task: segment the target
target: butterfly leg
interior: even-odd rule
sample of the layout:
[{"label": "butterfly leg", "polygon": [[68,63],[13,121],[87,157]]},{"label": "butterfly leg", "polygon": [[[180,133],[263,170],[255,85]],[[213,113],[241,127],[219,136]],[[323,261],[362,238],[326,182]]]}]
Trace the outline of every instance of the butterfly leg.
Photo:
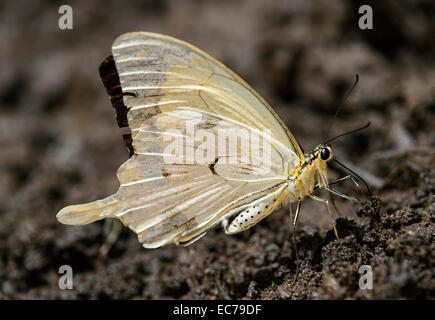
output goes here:
[{"label": "butterfly leg", "polygon": [[295,251],[296,261],[296,265],[297,269],[296,270],[296,274],[294,280],[292,284],[296,281],[298,273],[299,273],[299,259],[297,246],[296,237],[296,228],[297,218],[298,220],[301,205],[301,201],[298,201],[297,205],[296,214],[293,220],[293,211],[290,203],[289,205],[290,217],[290,222],[292,223],[293,235],[293,243]]},{"label": "butterfly leg", "polygon": [[[360,192],[362,192],[362,191],[359,185],[351,175],[346,175],[348,176],[343,177],[328,184],[328,185],[325,189],[332,193],[345,199],[361,203],[361,201],[360,200],[346,195],[336,190],[331,188],[330,186],[344,181],[348,179],[351,179],[352,183],[353,182]],[[332,201],[332,196],[331,199]]]},{"label": "butterfly leg", "polygon": [[339,217],[340,216],[342,215],[337,206],[336,205],[334,198],[332,195],[334,194],[330,192],[329,195],[330,201],[331,199],[332,206],[333,206],[335,210]]},{"label": "butterfly leg", "polygon": [[[329,183],[328,186],[331,186],[339,183],[344,181],[348,179],[352,179],[351,180],[355,185],[360,192],[364,192],[361,189],[361,188],[354,178],[350,175],[346,175],[348,176],[343,177]],[[321,187],[317,184],[316,185],[314,188],[315,190]]]},{"label": "butterfly leg", "polygon": [[290,218],[292,222],[292,225],[295,226],[296,226],[297,221],[299,216],[301,204],[301,201],[298,201],[297,205],[296,212],[294,219],[293,218],[293,214],[291,205],[289,205],[290,211]]},{"label": "butterfly leg", "polygon": [[350,179],[360,192],[363,193],[362,189],[361,188],[357,182],[351,175],[346,175],[348,176],[343,177],[328,184],[328,187],[330,187],[330,186],[344,181],[348,179]]},{"label": "butterfly leg", "polygon": [[122,228],[122,224],[118,221],[113,219],[108,219],[104,221],[103,229],[104,241],[99,250],[100,254],[103,258],[106,258],[110,250],[114,244],[117,240],[120,234]]},{"label": "butterfly leg", "polygon": [[325,203],[326,207],[327,205],[328,212],[331,218],[334,222],[334,232],[337,239],[339,239],[338,233],[336,227],[334,218],[333,218],[331,210],[329,205],[329,201],[326,199],[321,198],[316,196],[312,194],[309,194],[310,197],[315,200],[318,201]]},{"label": "butterfly leg", "polygon": [[329,186],[337,184],[344,181],[348,179],[350,179],[357,185],[358,189],[360,189],[359,185],[356,182],[351,175],[347,175],[343,177],[329,183]]},{"label": "butterfly leg", "polygon": [[361,203],[361,201],[357,199],[344,194],[334,189],[327,187],[325,189],[333,194],[334,194],[348,200],[357,202]]},{"label": "butterfly leg", "polygon": [[292,223],[293,235],[293,239],[295,247],[296,253],[297,255],[296,244],[296,225],[299,215],[301,205],[301,201],[298,201],[297,205],[296,214],[294,218],[293,217],[293,212],[291,204],[289,204],[290,222]]}]

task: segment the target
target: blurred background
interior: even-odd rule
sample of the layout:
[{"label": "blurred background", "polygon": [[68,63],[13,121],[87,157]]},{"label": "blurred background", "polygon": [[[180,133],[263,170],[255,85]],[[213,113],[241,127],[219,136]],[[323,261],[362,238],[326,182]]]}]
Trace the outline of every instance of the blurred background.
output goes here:
[{"label": "blurred background", "polygon": [[[316,0],[216,0],[68,1],[17,1],[0,1],[0,282],[0,298],[127,298],[237,298],[372,298],[435,297],[433,278],[433,221],[421,212],[433,213],[435,122],[435,3],[431,0],[374,1]],[[191,43],[217,58],[243,78],[273,106],[306,151],[319,144],[331,118],[358,72],[360,81],[334,125],[331,133],[336,134],[359,127],[371,120],[372,126],[365,131],[336,141],[333,145],[336,157],[362,175],[383,202],[385,212],[419,217],[403,225],[423,224],[413,231],[426,250],[416,255],[422,259],[414,262],[388,251],[389,241],[378,244],[388,257],[377,261],[384,273],[373,291],[364,293],[349,282],[357,271],[337,272],[333,281],[326,281],[325,252],[333,222],[323,205],[310,200],[304,201],[298,227],[302,261],[306,262],[297,285],[289,286],[295,272],[288,209],[284,208],[243,234],[231,237],[218,228],[187,249],[170,247],[148,251],[140,246],[134,233],[123,227],[114,245],[108,244],[108,229],[117,227],[100,222],[82,227],[68,227],[57,222],[54,215],[68,204],[89,202],[113,194],[117,189],[116,170],[128,157],[113,109],[98,74],[99,63],[111,53],[111,44],[118,35],[131,31],[150,31],[170,35]],[[66,263],[74,269],[74,290],[60,290],[58,268]],[[60,4],[69,4],[73,10],[73,30],[61,30],[58,25]],[[364,4],[372,5],[373,30],[360,30],[358,8]],[[337,199],[341,214],[358,221],[353,204]],[[366,200],[352,185],[347,183],[337,188],[346,193]],[[404,277],[392,281],[391,272],[404,273]],[[331,177],[341,177],[344,172],[331,169]],[[361,263],[355,255],[352,263]]]}]

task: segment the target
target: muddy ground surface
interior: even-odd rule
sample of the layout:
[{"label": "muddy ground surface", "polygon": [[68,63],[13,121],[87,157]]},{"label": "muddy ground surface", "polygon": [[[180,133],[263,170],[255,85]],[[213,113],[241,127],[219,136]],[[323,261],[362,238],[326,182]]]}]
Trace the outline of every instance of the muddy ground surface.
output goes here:
[{"label": "muddy ground surface", "polygon": [[[0,298],[55,299],[63,298],[98,299],[310,299],[435,298],[434,190],[435,186],[435,6],[433,1],[384,1],[374,4],[374,30],[358,29],[358,1],[146,1],[127,2],[89,1],[73,2],[74,30],[58,30],[58,5],[50,1],[8,1],[0,3],[0,178]],[[128,157],[109,101],[98,75],[98,65],[110,52],[111,43],[119,34],[136,30],[153,31],[172,35],[192,43],[215,56],[244,78],[271,103],[306,150],[319,143],[337,106],[358,72],[361,80],[332,129],[334,135],[371,122],[371,128],[333,143],[335,156],[359,173],[372,187],[374,207],[349,181],[335,188],[364,201],[363,206],[335,199],[342,217],[335,216],[339,239],[334,236],[333,224],[323,204],[305,199],[295,235],[290,226],[288,208],[283,208],[246,232],[228,237],[219,227],[186,249],[170,246],[155,250],[143,249],[132,232],[123,227],[112,247],[109,229],[116,230],[117,225],[100,222],[80,227],[65,226],[56,221],[55,214],[66,205],[89,202],[113,194],[117,188],[116,170]],[[74,290],[60,290],[58,268],[66,263],[74,270]],[[363,290],[358,287],[360,265],[370,265],[373,271],[373,290]],[[345,175],[344,171],[331,166],[331,179]]]}]

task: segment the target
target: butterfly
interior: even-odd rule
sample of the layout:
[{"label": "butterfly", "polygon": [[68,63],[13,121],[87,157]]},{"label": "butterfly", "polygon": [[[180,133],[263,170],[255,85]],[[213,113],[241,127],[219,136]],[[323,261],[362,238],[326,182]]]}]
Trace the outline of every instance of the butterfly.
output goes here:
[{"label": "butterfly", "polygon": [[[327,161],[334,159],[331,147],[327,140],[308,153],[304,153],[299,143],[270,105],[242,79],[210,55],[183,41],[164,35],[145,32],[134,32],[121,35],[113,43],[111,55],[100,65],[100,74],[117,114],[118,126],[130,128],[130,133],[123,136],[131,157],[119,167],[117,174],[120,184],[116,193],[104,199],[89,203],[65,207],[56,215],[61,224],[82,225],[106,218],[117,218],[137,234],[140,243],[146,248],[157,248],[171,243],[187,246],[200,238],[221,222],[226,234],[233,234],[249,229],[282,205],[297,202],[296,222],[302,200],[307,197],[325,202],[329,208],[328,201],[313,195],[314,189],[323,188],[350,200],[355,200],[332,189],[327,177]],[[261,151],[254,157],[237,143],[246,136],[249,151]],[[260,152],[267,161],[258,161]]]}]

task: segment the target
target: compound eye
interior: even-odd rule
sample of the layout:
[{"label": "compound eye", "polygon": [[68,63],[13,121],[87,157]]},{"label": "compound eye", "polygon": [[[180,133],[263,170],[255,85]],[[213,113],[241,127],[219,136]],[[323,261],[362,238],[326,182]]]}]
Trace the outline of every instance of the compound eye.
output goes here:
[{"label": "compound eye", "polygon": [[323,148],[320,153],[321,159],[324,160],[328,160],[330,156],[330,152],[328,148]]}]

